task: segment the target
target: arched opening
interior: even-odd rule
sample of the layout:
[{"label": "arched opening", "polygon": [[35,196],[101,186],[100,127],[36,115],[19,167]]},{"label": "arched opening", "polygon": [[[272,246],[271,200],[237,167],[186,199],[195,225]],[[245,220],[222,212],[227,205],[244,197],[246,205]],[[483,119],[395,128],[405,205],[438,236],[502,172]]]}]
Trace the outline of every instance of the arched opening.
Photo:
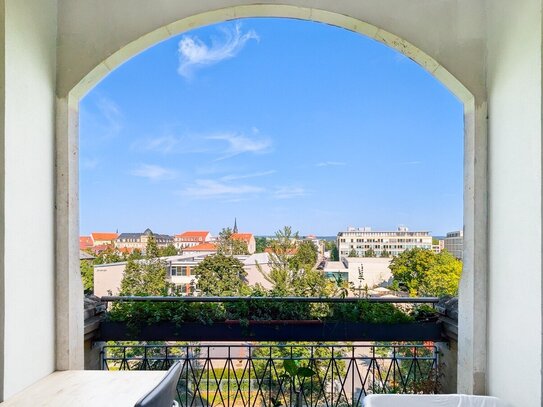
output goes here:
[{"label": "arched opening", "polygon": [[[473,145],[475,134],[475,109],[473,96],[468,90],[433,59],[409,43],[389,33],[356,19],[345,16],[314,9],[304,9],[295,7],[258,5],[259,6],[243,6],[205,13],[173,23],[136,40],[105,60],[91,72],[76,86],[71,90],[65,104],[61,106],[60,114],[66,122],[60,124],[67,129],[61,133],[67,136],[67,151],[77,151],[77,139],[78,103],[82,95],[110,71],[136,53],[161,40],[196,26],[242,17],[289,17],[321,22],[344,28],[366,35],[394,48],[415,61],[431,73],[446,86],[464,103],[465,131],[466,148],[465,153],[465,217],[467,224],[465,230],[466,258],[464,274],[471,278],[475,271],[474,256],[476,240],[475,233],[475,223],[482,221],[475,214],[476,210],[473,195],[475,191],[475,174],[474,169],[475,153]],[[76,198],[70,201],[69,210],[65,215],[73,223],[67,226],[73,232],[64,242],[61,236],[59,248],[61,258],[67,258],[72,265],[77,263],[74,239],[78,229],[78,203]],[[64,158],[69,182],[62,180],[59,184],[67,186],[66,190],[70,196],[77,197],[77,158],[72,157],[70,163]],[[473,299],[469,300],[471,283],[464,282],[464,292],[468,297],[466,304],[473,304]],[[59,325],[59,331],[68,332],[66,326]],[[474,313],[470,312],[470,321]]]}]

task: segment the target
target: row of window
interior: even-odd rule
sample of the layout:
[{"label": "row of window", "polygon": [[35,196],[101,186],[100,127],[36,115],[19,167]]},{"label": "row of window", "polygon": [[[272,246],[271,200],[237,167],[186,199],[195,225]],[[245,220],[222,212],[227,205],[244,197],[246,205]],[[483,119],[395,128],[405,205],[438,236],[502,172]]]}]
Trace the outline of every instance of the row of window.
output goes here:
[{"label": "row of window", "polygon": [[190,276],[190,267],[188,266],[171,266],[170,271],[171,276]]}]

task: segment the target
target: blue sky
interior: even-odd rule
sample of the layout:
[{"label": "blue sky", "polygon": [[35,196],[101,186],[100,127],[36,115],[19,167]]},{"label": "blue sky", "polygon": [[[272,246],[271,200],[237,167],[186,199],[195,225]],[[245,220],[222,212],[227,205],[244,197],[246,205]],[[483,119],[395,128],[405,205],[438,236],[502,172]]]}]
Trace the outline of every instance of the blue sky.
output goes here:
[{"label": "blue sky", "polygon": [[358,34],[323,24],[293,20],[264,18],[233,21],[200,28],[169,39],[132,58],[101,81],[80,103],[80,197],[82,234],[98,231],[140,232],[149,227],[155,232],[172,234],[195,229],[217,232],[237,218],[240,231],[270,234],[287,224],[304,234],[333,235],[349,226],[370,226],[376,229],[394,229],[399,225],[431,231],[437,236],[463,227],[463,120],[461,103],[437,80],[415,63],[390,48]]}]

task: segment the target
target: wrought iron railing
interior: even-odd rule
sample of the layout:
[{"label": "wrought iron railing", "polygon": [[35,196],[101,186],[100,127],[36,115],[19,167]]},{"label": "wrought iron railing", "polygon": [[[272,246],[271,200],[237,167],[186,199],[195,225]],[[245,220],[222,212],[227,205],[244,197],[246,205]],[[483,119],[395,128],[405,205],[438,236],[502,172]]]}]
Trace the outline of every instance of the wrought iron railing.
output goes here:
[{"label": "wrought iron railing", "polygon": [[[112,370],[158,370],[167,369],[177,360],[182,361],[182,372],[177,388],[178,400],[183,407],[219,406],[232,407],[263,407],[295,406],[321,407],[360,406],[365,395],[372,393],[433,393],[439,390],[439,363],[437,349],[433,343],[422,344],[383,344],[363,345],[341,344],[313,344],[299,343],[294,345],[278,344],[252,344],[124,345],[105,345],[102,352],[102,368]],[[307,367],[312,374],[294,378],[289,373],[288,365],[292,365],[292,360],[300,367]]]}]

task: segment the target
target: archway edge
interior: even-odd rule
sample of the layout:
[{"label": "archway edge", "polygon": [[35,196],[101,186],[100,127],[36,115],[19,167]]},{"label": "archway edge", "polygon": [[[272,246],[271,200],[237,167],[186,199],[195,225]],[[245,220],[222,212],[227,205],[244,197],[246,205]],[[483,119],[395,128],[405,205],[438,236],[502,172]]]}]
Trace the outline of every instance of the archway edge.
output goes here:
[{"label": "archway edge", "polygon": [[[433,31],[427,37],[425,27],[419,28],[418,21],[422,18],[417,2],[406,2],[410,18],[387,20],[387,30],[397,22],[401,27],[398,32],[411,33],[409,29],[415,23],[420,35],[410,38],[447,62],[456,73],[456,77],[433,57],[408,41],[384,29],[340,12],[300,6],[271,4],[237,5],[208,11],[190,12],[196,3],[188,2],[183,5],[185,16],[172,22],[165,21],[163,8],[156,12],[149,30],[142,29],[137,33],[125,27],[129,34],[113,38],[103,49],[99,49],[113,32],[97,32],[94,17],[100,16],[98,26],[115,21],[127,10],[127,3],[108,3],[115,16],[108,20],[109,15],[103,7],[98,9],[95,1],[85,0],[78,3],[82,9],[69,7],[75,0],[64,0],[66,7],[61,9],[60,49],[57,53],[56,183],[56,243],[57,261],[56,302],[57,370],[81,369],[83,365],[81,301],[83,301],[80,285],[78,238],[79,234],[78,135],[79,99],[103,78],[128,59],[161,41],[194,28],[239,18],[260,17],[290,18],[324,23],[346,29],[372,38],[399,51],[428,71],[464,103],[464,267],[461,289],[458,353],[458,392],[484,395],[486,386],[487,244],[487,187],[487,115],[483,47],[480,35],[481,23],[477,18],[469,19],[469,25],[460,25],[452,18],[454,27],[447,25],[452,11],[445,2],[425,3],[425,9],[444,24],[426,18]],[[462,9],[462,14],[477,17],[478,3],[468,1],[469,6]],[[390,5],[385,4],[379,11],[383,14]],[[150,10],[138,9],[139,17],[144,14]],[[375,15],[368,20],[379,22]],[[78,57],[82,60],[74,67]]]},{"label": "archway edge", "polygon": [[88,73],[69,93],[69,99],[76,103],[102,79],[119,66],[134,56],[159,43],[181,33],[207,25],[242,18],[268,17],[297,19],[327,24],[348,30],[366,36],[394,49],[411,59],[430,73],[453,93],[467,107],[473,103],[475,97],[462,83],[435,59],[411,43],[390,32],[362,20],[339,13],[316,8],[289,5],[269,4],[254,4],[252,5],[239,5],[207,11],[183,18],[154,30],[129,43],[108,57]]}]

